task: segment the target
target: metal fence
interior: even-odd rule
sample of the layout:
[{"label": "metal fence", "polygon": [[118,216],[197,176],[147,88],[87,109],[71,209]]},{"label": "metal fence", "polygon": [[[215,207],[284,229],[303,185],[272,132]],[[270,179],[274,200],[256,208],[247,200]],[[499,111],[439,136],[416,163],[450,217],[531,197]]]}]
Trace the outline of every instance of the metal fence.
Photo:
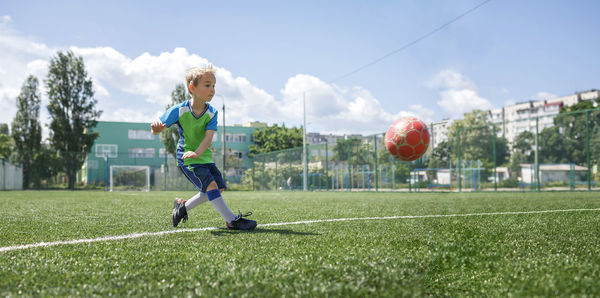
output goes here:
[{"label": "metal fence", "polygon": [[18,190],[22,189],[23,181],[23,171],[22,167],[15,165],[3,160],[0,160],[0,190]]},{"label": "metal fence", "polygon": [[[422,158],[412,162],[405,162],[394,159],[387,151],[383,132],[375,135],[340,139],[334,143],[308,145],[305,151],[300,147],[241,158],[227,154],[227,167],[223,166],[222,151],[213,148],[213,158],[223,173],[230,189],[251,190],[294,191],[306,189],[312,191],[402,191],[406,192],[443,191],[544,191],[551,190],[574,191],[594,191],[600,189],[600,176],[598,172],[600,161],[600,109],[589,109],[535,117],[525,114],[517,117],[516,121],[508,122],[491,117],[485,113],[453,122],[442,140],[436,140]],[[78,187],[107,189],[110,165],[144,165],[150,167],[150,190],[195,190],[178,168],[175,160],[170,155],[154,156],[131,156],[131,152],[117,153],[118,158],[99,158],[94,154],[88,154],[87,161],[78,175]],[[21,187],[23,177],[21,169],[3,162],[0,169],[0,189],[13,189]],[[65,180],[64,174],[59,173],[51,180],[64,186]],[[52,165],[58,170],[61,165]]]},{"label": "metal fence", "polygon": [[540,191],[546,190],[579,191],[592,191],[600,189],[598,167],[600,160],[600,109],[591,109],[553,115],[532,117],[525,115],[512,122],[494,121],[487,116],[474,125],[464,120],[452,124],[447,134],[447,140],[439,142],[420,159],[411,163],[394,160],[386,151],[383,134],[354,138],[327,144],[309,145],[306,151],[306,180],[304,179],[303,148],[297,148],[262,154],[254,156],[254,166],[246,171],[242,181],[251,185],[253,190],[303,190],[305,181],[309,190],[352,191]]}]

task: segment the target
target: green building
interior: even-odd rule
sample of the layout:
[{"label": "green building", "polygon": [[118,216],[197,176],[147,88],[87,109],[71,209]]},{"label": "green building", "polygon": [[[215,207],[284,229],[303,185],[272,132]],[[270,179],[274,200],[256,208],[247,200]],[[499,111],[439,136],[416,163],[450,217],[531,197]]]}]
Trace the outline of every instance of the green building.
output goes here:
[{"label": "green building", "polygon": [[[91,151],[88,155],[82,169],[81,181],[89,185],[104,185],[109,173],[109,166],[117,165],[138,166],[149,166],[151,170],[151,177],[155,171],[167,166],[172,167],[176,165],[174,158],[167,153],[160,139],[160,135],[152,135],[149,123],[119,122],[99,121],[97,125],[93,130],[99,133],[99,137],[95,141]],[[248,157],[249,147],[252,143],[252,132],[256,129],[264,126],[253,123],[249,125],[226,126],[225,146],[227,150],[226,160],[228,181],[238,182],[244,169],[252,166],[252,162]],[[221,148],[223,147],[222,134],[223,130],[221,126],[213,138],[212,146],[214,162],[222,169],[223,156]]]}]

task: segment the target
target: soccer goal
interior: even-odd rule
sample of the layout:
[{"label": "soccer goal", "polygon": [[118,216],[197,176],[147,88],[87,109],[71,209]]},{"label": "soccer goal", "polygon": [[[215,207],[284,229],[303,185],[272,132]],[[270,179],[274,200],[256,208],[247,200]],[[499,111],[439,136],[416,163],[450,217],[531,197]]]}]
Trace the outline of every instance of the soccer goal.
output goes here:
[{"label": "soccer goal", "polygon": [[111,165],[110,168],[110,191],[150,191],[150,166],[115,165]]}]

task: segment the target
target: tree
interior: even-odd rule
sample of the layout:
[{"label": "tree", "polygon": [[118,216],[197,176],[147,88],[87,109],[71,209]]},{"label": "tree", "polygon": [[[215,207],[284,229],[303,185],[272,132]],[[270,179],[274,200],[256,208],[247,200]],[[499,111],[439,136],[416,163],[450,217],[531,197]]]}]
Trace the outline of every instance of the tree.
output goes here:
[{"label": "tree", "polygon": [[333,149],[334,154],[333,159],[335,161],[348,161],[349,164],[356,165],[363,165],[369,163],[373,156],[373,149],[372,144],[368,143],[363,143],[361,139],[353,137],[345,140],[343,139],[338,139]]},{"label": "tree", "polygon": [[284,123],[282,126],[274,125],[261,130],[257,129],[252,134],[254,145],[250,145],[250,153],[253,154],[265,153],[302,146],[302,129],[294,127],[292,128],[286,128]]},{"label": "tree", "polygon": [[34,154],[33,158],[32,169],[32,177],[33,183],[35,188],[41,188],[41,184],[42,180],[46,180],[46,188],[48,188],[49,180],[54,177],[58,174],[58,170],[61,166],[61,162],[56,152],[50,148],[46,146],[41,146],[40,150]]},{"label": "tree", "polygon": [[511,175],[511,176],[515,177],[520,175],[521,165],[525,163],[531,162],[532,161],[528,161],[528,157],[523,153],[519,151],[516,151],[511,154],[509,167]]},{"label": "tree", "polygon": [[78,172],[99,133],[90,131],[96,125],[101,112],[95,108],[97,100],[93,98],[94,94],[92,80],[88,77],[82,58],[69,51],[65,53],[60,51],[50,60],[47,78],[45,82],[48,90],[49,103],[47,107],[51,118],[50,127],[50,138],[52,147],[57,151],[62,167],[68,178],[68,189],[74,189],[77,170]]},{"label": "tree", "polygon": [[535,139],[535,135],[531,132],[527,131],[523,131],[516,137],[514,142],[513,149],[513,155],[520,152],[518,160],[530,163],[534,162]]},{"label": "tree", "polygon": [[24,173],[23,178],[23,186],[26,190],[29,187],[32,175],[34,156],[40,151],[41,145],[41,126],[38,120],[41,100],[41,96],[38,91],[38,79],[34,76],[30,75],[26,80],[21,88],[21,92],[17,98],[17,112],[12,123],[12,135],[16,152],[15,157],[15,161],[22,164]]},{"label": "tree", "polygon": [[[177,143],[179,138],[179,134],[177,126],[172,126],[163,131],[160,136],[162,142],[165,146],[166,152],[172,155],[176,160],[177,156]],[[173,106],[181,103],[189,99],[189,94],[185,85],[183,84],[177,84],[171,94],[171,103],[165,108],[168,109]]]},{"label": "tree", "polygon": [[12,141],[9,134],[8,124],[6,124],[2,123],[1,125],[0,123],[0,159],[6,160],[10,160],[9,159],[11,155]]},{"label": "tree", "polygon": [[561,128],[556,126],[543,129],[540,133],[539,140],[539,151],[538,156],[541,163],[567,163],[572,162],[572,153],[577,145],[575,141],[569,138],[565,138],[560,132]]},{"label": "tree", "polygon": [[451,149],[449,141],[442,141],[434,148],[432,150],[431,156],[428,164],[428,168],[448,168],[450,165],[450,159]]},{"label": "tree", "polygon": [[[480,160],[484,162],[492,163],[494,159],[493,153],[494,149],[492,145],[493,141],[493,126],[488,120],[486,112],[479,110],[475,110],[472,112],[466,113],[464,119],[454,121],[449,128],[449,141],[453,159],[458,159],[458,146],[459,128],[460,130],[460,147],[462,160]],[[504,164],[507,160],[509,154],[508,145],[508,141],[502,137],[496,137],[495,143],[496,163],[498,165]]]},{"label": "tree", "polygon": [[[561,108],[560,113],[554,118],[554,122],[556,130],[545,131],[546,137],[552,137],[550,141],[542,139],[543,147],[539,149],[542,153],[541,160],[551,163],[574,163],[582,165],[587,164],[587,145],[586,112],[574,113],[574,112],[594,109],[594,105],[600,102],[600,98],[595,100],[585,100],[568,107]],[[593,144],[598,143],[596,131],[600,123],[600,113],[596,112],[588,112],[590,117],[589,121],[590,143]],[[592,158],[595,159],[595,154],[591,153]],[[589,146],[593,149],[598,147]]]}]

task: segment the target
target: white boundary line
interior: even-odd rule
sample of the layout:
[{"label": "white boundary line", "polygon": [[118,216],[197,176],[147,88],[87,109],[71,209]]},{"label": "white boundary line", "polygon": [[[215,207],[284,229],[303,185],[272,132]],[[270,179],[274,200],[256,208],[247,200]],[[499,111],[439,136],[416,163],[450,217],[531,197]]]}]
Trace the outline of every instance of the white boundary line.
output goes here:
[{"label": "white boundary line", "polygon": [[[448,214],[434,215],[427,215],[375,217],[346,218],[314,220],[261,224],[257,227],[266,227],[317,223],[366,220],[410,219],[433,218],[456,217],[484,216],[497,215],[512,215],[533,214],[556,213],[572,212],[595,211],[600,211],[600,208],[593,208],[591,209],[566,209],[550,210],[528,211],[491,212],[487,213]],[[158,236],[170,234],[190,232],[208,231],[222,229],[218,227],[204,227],[206,228],[183,229],[177,229],[155,232],[146,232],[123,235],[84,239],[80,239],[67,241],[43,242],[31,244],[4,247],[0,247],[0,252],[4,252],[32,248],[85,243],[99,242],[138,238],[148,236]]]}]

